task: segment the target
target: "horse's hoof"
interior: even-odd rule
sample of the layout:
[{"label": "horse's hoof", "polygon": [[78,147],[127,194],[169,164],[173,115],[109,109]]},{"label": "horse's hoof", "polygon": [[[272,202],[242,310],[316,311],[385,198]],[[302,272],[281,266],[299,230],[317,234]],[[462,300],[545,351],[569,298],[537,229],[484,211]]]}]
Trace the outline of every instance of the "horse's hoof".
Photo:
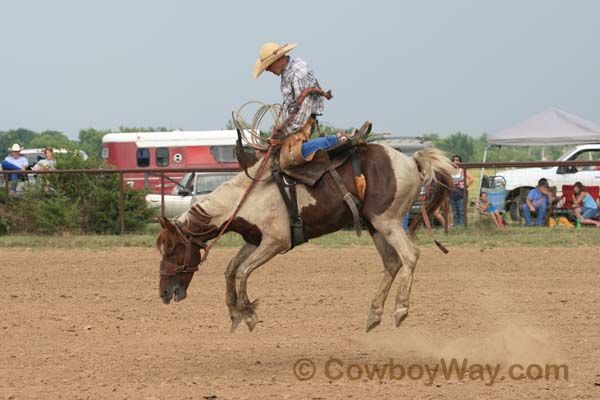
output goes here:
[{"label": "horse's hoof", "polygon": [[408,315],[408,308],[404,307],[397,309],[394,313],[395,323],[396,327],[399,327],[400,325]]},{"label": "horse's hoof", "polygon": [[371,312],[368,319],[366,331],[367,333],[369,332],[376,327],[380,325],[381,319],[381,318],[376,312],[372,311]]},{"label": "horse's hoof", "polygon": [[247,325],[250,332],[252,332],[255,327],[258,320],[257,314],[252,310],[247,310],[244,314],[244,319]]},{"label": "horse's hoof", "polygon": [[239,324],[242,320],[243,318],[241,314],[235,314],[237,315],[232,315],[230,316],[231,320],[231,324],[230,333],[234,333],[237,328]]}]

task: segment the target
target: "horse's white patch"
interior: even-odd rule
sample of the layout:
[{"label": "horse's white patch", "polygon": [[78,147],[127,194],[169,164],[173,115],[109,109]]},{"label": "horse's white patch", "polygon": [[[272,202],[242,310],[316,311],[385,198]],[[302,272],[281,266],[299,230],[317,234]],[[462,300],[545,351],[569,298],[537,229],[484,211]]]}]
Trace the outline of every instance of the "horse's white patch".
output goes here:
[{"label": "horse's white patch", "polygon": [[298,210],[300,211],[304,208],[312,205],[316,205],[317,201],[316,198],[313,197],[305,186],[300,184],[297,186],[297,190]]}]

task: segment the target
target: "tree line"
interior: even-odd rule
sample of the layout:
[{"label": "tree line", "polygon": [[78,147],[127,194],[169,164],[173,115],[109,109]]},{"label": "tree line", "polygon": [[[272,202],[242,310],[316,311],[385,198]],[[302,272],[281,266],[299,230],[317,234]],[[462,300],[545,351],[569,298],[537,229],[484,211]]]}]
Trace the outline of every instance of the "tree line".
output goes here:
[{"label": "tree line", "polygon": [[[60,131],[49,130],[40,132],[20,128],[15,130],[0,131],[0,147],[3,153],[7,153],[10,146],[14,143],[18,143],[25,148],[43,148],[49,146],[56,148],[77,149],[85,151],[91,159],[101,160],[102,138],[105,134],[115,131],[109,130],[101,130],[90,128],[79,130],[78,140],[72,140]],[[477,137],[461,132],[457,132],[446,137],[441,137],[436,133],[423,134],[424,138],[433,142],[435,146],[449,153],[449,156],[458,153],[465,162],[476,162],[482,160],[487,141],[487,135],[483,134]],[[515,146],[503,146],[500,150],[496,148],[489,149],[487,159],[489,161],[518,161],[555,160],[568,149],[563,146],[548,146],[544,147],[534,146],[519,147]],[[168,131],[172,129],[164,127],[134,127],[120,126],[118,132],[141,132]],[[226,129],[232,129],[231,123],[227,123]]]}]

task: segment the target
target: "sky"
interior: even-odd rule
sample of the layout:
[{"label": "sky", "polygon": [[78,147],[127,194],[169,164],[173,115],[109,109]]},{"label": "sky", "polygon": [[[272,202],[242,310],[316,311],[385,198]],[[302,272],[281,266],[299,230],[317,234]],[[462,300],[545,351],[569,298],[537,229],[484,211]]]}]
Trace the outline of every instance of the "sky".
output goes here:
[{"label": "sky", "polygon": [[0,0],[0,131],[22,127],[38,131],[56,129],[75,139],[80,128],[116,129],[120,126],[164,126],[175,129],[194,130],[223,129],[233,110],[248,100],[280,103],[279,78],[267,72],[254,81],[251,72],[263,42],[298,43],[290,55],[304,59],[313,67],[322,87],[333,91],[334,98],[327,103],[322,121],[340,128],[360,126],[365,120],[372,120],[375,132],[389,132],[396,136],[416,136],[431,132],[444,136],[460,131],[476,136],[499,131],[551,106],[559,108],[600,124],[600,21],[600,1],[524,0],[482,1],[453,0],[389,1],[281,1],[87,0],[19,1]]}]

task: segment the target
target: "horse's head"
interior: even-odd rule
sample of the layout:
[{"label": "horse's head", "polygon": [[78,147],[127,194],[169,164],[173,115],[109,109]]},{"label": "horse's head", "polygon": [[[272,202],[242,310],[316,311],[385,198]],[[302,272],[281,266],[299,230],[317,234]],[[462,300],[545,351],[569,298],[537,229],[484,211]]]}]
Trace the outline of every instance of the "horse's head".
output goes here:
[{"label": "horse's head", "polygon": [[204,242],[192,236],[188,230],[184,226],[177,222],[174,223],[167,219],[160,217],[159,220],[163,229],[157,238],[156,245],[162,255],[162,259],[160,265],[160,285],[159,283],[160,296],[165,304],[169,304],[172,298],[176,301],[183,300],[186,296],[188,287],[193,277],[194,272],[198,270],[198,265],[202,262],[200,250],[207,248]]}]

